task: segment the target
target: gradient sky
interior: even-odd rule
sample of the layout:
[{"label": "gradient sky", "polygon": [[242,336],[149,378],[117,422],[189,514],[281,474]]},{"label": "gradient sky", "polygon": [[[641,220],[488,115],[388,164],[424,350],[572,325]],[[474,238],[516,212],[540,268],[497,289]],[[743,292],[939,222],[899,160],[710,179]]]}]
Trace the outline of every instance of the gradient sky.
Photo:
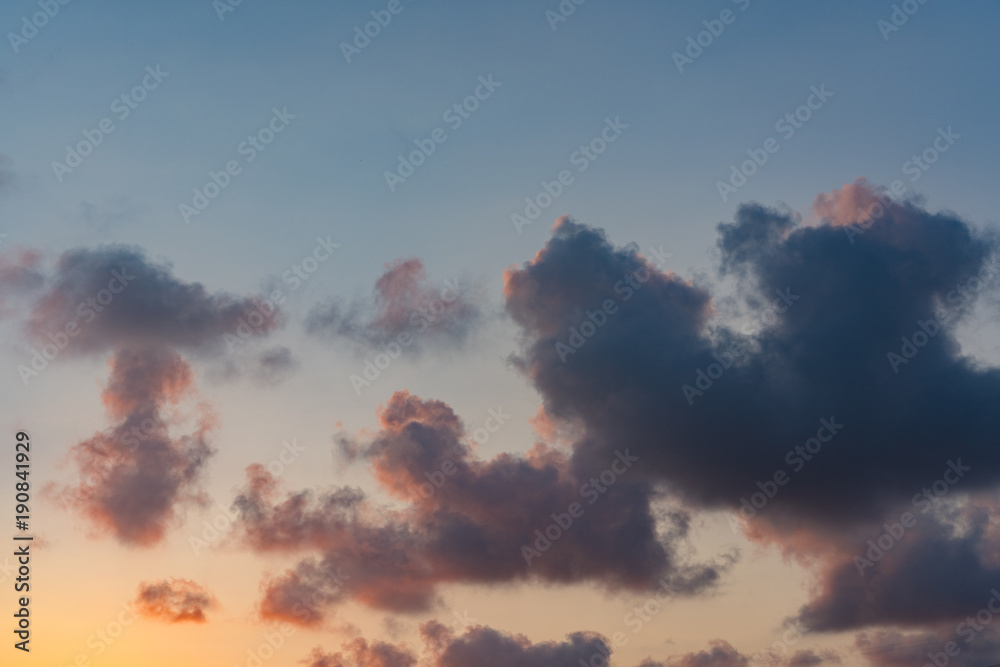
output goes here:
[{"label": "gradient sky", "polygon": [[[1000,5],[927,0],[894,32],[879,30],[895,11],[892,2],[784,3],[759,0],[671,3],[586,1],[554,29],[546,16],[559,2],[458,3],[399,0],[402,11],[348,64],[339,45],[390,3],[243,2],[221,16],[211,0],[147,4],[72,0],[25,42],[11,40],[40,4],[15,0],[0,7],[0,107],[6,131],[0,143],[0,368],[5,438],[23,429],[31,434],[34,546],[31,655],[0,646],[1,664],[69,665],[82,654],[95,665],[241,665],[280,625],[261,611],[263,584],[317,551],[255,543],[251,520],[196,556],[189,540],[247,489],[246,467],[276,460],[287,440],[305,449],[280,471],[278,494],[360,487],[377,518],[407,516],[406,500],[390,494],[395,432],[377,417],[400,391],[449,406],[471,435],[499,408],[511,418],[473,450],[477,462],[520,460],[503,505],[529,504],[541,482],[515,476],[559,454],[563,482],[604,456],[614,424],[589,422],[586,392],[617,391],[648,408],[641,435],[622,421],[623,445],[662,440],[687,453],[727,440],[752,477],[739,487],[735,462],[702,488],[678,478],[690,457],[652,454],[635,492],[651,503],[656,536],[693,568],[713,562],[718,579],[672,601],[633,634],[624,618],[652,594],[640,585],[614,583],[614,564],[592,576],[470,576],[438,572],[433,605],[408,611],[345,598],[321,624],[296,628],[264,665],[338,665],[310,651],[350,654],[350,641],[398,645],[437,665],[465,665],[455,645],[444,658],[421,653],[436,619],[478,651],[485,629],[555,647],[573,633],[628,634],[611,665],[740,665],[778,640],[802,606],[830,598],[832,544],[865,546],[865,527],[900,517],[896,500],[921,490],[924,469],[896,465],[909,456],[937,469],[963,452],[970,461],[994,418],[1000,345],[992,285],[935,344],[935,373],[916,370],[905,394],[877,394],[885,418],[844,430],[859,458],[831,463],[816,492],[842,489],[826,499],[790,491],[772,525],[729,527],[760,469],[781,467],[781,454],[810,435],[752,413],[751,397],[805,396],[788,424],[817,423],[813,404],[879,385],[885,358],[836,357],[858,336],[879,351],[899,344],[891,323],[912,321],[900,302],[926,305],[968,279],[995,250]],[[208,409],[210,456],[158,538],[141,545],[95,519],[81,488],[74,447],[115,426],[141,391],[108,389],[116,354],[138,341],[193,374],[190,383],[151,392],[151,411],[179,401],[190,434]],[[968,579],[951,586],[946,566],[928,591],[960,589],[981,605],[894,616],[898,589],[876,589],[892,601],[800,637],[788,651],[813,650],[788,664],[924,665],[925,647],[989,601],[992,590]],[[762,324],[760,368],[731,372],[733,388],[705,392],[716,412],[692,412],[674,377],[645,377],[640,353],[669,349],[691,382],[710,348],[761,314],[761,300],[791,274],[819,286],[792,309],[794,324]],[[593,355],[579,376],[550,365],[538,342],[560,337],[623,273],[642,266],[655,270],[656,289],[627,335],[581,349],[565,367]],[[27,384],[16,370],[118,260],[151,269],[108,312]],[[983,530],[977,549],[985,576],[998,575],[999,528],[970,517],[997,504],[997,464],[983,454],[967,496],[934,511],[945,547]],[[171,623],[162,612],[140,616],[99,653],[92,636],[107,629],[144,586],[171,579],[193,581],[213,599],[202,622]],[[359,393],[350,380],[407,325],[409,312],[456,279],[465,287],[448,314]],[[907,187],[869,235],[871,265],[844,268],[843,284],[828,276],[847,243],[848,209],[899,179]],[[231,353],[222,334],[236,332],[236,315],[277,287],[285,291],[280,318]],[[781,147],[725,202],[716,185],[771,136]],[[232,159],[242,170],[189,224],[178,208]],[[392,192],[384,174],[440,127],[449,138]],[[566,168],[575,180],[520,234],[510,219]],[[599,135],[610,118],[628,127],[582,174],[571,162],[573,153]],[[116,127],[70,174],[52,168],[105,117]],[[734,19],[681,73],[673,57],[726,9]],[[276,108],[295,117],[251,163],[238,151],[242,141],[268,125]],[[990,626],[950,664],[1000,663],[1000,636]],[[299,288],[281,277],[316,248],[318,237],[340,245]],[[489,77],[500,84],[456,130],[442,116]],[[169,74],[122,120],[113,105],[156,67]],[[832,94],[790,138],[774,126],[821,88]],[[958,137],[916,181],[906,163],[949,130]],[[920,437],[901,404],[937,419],[909,455],[893,443]],[[170,324],[197,306],[199,328],[189,341]],[[885,478],[885,492],[864,473],[852,500],[853,461]],[[15,596],[2,568],[1,616],[10,620]],[[451,433],[434,407],[421,403],[414,416]],[[595,546],[622,534],[611,519],[594,529]],[[578,664],[572,651],[538,662],[477,664]],[[805,387],[779,376],[785,362],[803,372]],[[255,364],[277,349],[273,372],[261,375]],[[358,665],[406,665],[371,654]],[[686,518],[683,539],[669,534],[678,515]],[[13,496],[12,474],[3,473],[0,494]],[[936,409],[961,397],[969,411]],[[582,537],[568,549],[593,554]]]}]

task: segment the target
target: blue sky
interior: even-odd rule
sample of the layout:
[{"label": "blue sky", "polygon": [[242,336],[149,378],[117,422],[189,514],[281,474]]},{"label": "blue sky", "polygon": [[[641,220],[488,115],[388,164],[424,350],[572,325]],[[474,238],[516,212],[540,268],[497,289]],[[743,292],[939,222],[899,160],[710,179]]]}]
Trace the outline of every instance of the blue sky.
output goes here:
[{"label": "blue sky", "polygon": [[[271,459],[290,436],[308,444],[307,461],[290,476],[292,489],[348,482],[387,498],[362,463],[342,465],[333,446],[333,433],[377,430],[374,411],[400,389],[445,401],[473,429],[498,405],[513,413],[512,421],[478,451],[487,458],[503,452],[525,453],[540,437],[530,422],[545,396],[510,364],[524,333],[504,311],[503,270],[530,261],[548,242],[561,215],[606,232],[610,244],[671,253],[664,269],[730,296],[741,291],[718,277],[717,223],[732,221],[741,202],[787,208],[814,226],[813,199],[864,177],[877,186],[903,180],[908,196],[930,211],[947,210],[976,229],[996,226],[996,171],[1000,4],[926,0],[893,32],[883,28],[901,2],[800,3],[747,0],[680,3],[585,1],[555,24],[560,2],[463,3],[398,0],[401,10],[347,63],[342,46],[391,2],[243,2],[222,14],[211,0],[141,3],[71,0],[27,41],[14,38],[40,9],[38,1],[14,0],[0,6],[0,111],[6,131],[0,144],[0,251],[32,247],[51,259],[72,248],[117,244],[141,246],[150,258],[169,262],[177,279],[240,295],[285,287],[287,326],[273,334],[297,359],[296,371],[277,388],[224,380],[206,360],[197,380],[219,414],[218,459],[206,489],[215,502],[228,502],[251,462]],[[434,291],[456,276],[472,288],[481,324],[459,341],[408,353],[360,396],[348,381],[375,351],[344,340],[329,344],[305,333],[307,313],[327,299],[365,299],[394,260],[419,257]],[[0,353],[7,377],[0,386],[8,430],[27,423],[57,446],[43,454],[41,475],[54,482],[73,475],[57,465],[72,444],[107,426],[99,395],[108,371],[104,357],[73,357],[25,388],[13,370],[29,356],[33,341],[12,337]],[[803,602],[809,577],[772,550],[746,561],[725,589],[737,599],[752,599],[772,576],[783,600],[728,635],[752,652],[769,644],[766,635]],[[520,618],[516,601],[544,599],[540,591],[492,591],[500,601],[479,616],[503,629],[529,633],[533,641],[554,641],[586,624],[611,633],[621,614],[595,611],[603,593],[580,583],[553,596],[560,609],[586,608],[577,619]],[[236,603],[227,608],[242,642],[259,631],[243,619],[256,593],[223,576],[227,555],[188,564],[186,538],[203,517],[193,513],[170,545],[149,558],[164,572],[177,563],[191,578],[211,570]],[[699,649],[720,633],[710,627],[711,604],[698,598],[685,635],[625,649],[621,664]],[[288,292],[280,276],[312,254],[319,236],[341,245],[302,288]],[[711,553],[748,540],[731,534],[719,514],[700,517],[694,544]],[[447,137],[406,180],[390,190],[385,176],[440,127]],[[717,185],[773,137],[779,148],[724,202]],[[531,225],[518,230],[511,220],[567,169],[574,179]],[[179,209],[233,160],[240,171],[189,223]],[[108,117],[115,127],[69,174],[52,167]],[[988,315],[966,328],[963,344],[993,361],[998,348]],[[820,89],[831,94],[790,137],[775,126]],[[950,130],[955,139],[915,181],[905,164]],[[50,540],[65,545],[93,544],[52,505]],[[610,125],[623,129],[582,172],[573,157]],[[497,84],[457,128],[450,126],[447,111],[476,93],[484,79]],[[240,147],[269,124],[277,111],[283,129],[250,161]],[[680,72],[675,60],[708,23],[723,28]],[[369,637],[389,627],[370,609],[354,609],[353,621]],[[95,563],[123,556],[117,544],[90,545]],[[255,581],[264,565],[240,552],[238,567]],[[138,579],[107,573],[117,594],[127,596]],[[471,603],[476,584],[450,592],[453,607]],[[135,90],[141,98],[124,118],[119,99]],[[66,619],[59,632],[87,635],[84,624]],[[416,642],[415,625],[397,635]],[[165,73],[154,88],[149,70]]]}]

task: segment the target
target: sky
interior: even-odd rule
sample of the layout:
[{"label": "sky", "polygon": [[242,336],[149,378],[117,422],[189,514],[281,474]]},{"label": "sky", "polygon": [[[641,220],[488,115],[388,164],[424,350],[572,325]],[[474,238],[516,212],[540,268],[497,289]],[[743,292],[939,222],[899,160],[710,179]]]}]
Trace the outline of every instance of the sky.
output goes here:
[{"label": "sky", "polygon": [[[0,561],[3,665],[326,667],[865,665],[989,665],[1000,662],[1000,525],[998,259],[996,176],[1000,9],[995,2],[609,2],[601,0],[481,3],[188,0],[155,4],[73,0],[13,0],[0,6],[0,331],[3,521],[11,521]],[[19,590],[16,550],[30,544],[28,588]],[[28,527],[16,527],[18,493],[28,493]],[[17,443],[27,439],[28,473],[18,478]],[[30,618],[24,638],[14,632],[23,608]]]}]

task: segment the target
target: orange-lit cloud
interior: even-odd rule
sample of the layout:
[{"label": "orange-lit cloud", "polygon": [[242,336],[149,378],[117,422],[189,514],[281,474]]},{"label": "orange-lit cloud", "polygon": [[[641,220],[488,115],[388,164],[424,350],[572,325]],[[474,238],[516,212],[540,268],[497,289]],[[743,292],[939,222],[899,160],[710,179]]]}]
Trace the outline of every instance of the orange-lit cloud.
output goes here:
[{"label": "orange-lit cloud", "polygon": [[218,605],[215,599],[205,588],[190,580],[173,579],[156,582],[145,582],[140,585],[136,601],[136,610],[145,617],[170,623],[180,623],[184,622],[203,623],[207,621],[206,612]]}]

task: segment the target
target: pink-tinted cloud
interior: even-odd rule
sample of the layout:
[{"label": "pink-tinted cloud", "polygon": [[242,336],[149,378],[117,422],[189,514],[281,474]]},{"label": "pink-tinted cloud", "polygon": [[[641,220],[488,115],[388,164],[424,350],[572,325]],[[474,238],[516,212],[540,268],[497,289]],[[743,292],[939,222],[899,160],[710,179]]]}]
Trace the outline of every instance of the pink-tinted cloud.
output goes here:
[{"label": "pink-tinted cloud", "polygon": [[474,327],[482,321],[483,314],[479,305],[481,289],[462,278],[445,280],[438,286],[427,279],[423,263],[418,258],[397,260],[385,266],[385,271],[376,281],[372,297],[364,300],[355,300],[346,306],[334,299],[314,308],[308,317],[307,326],[311,333],[329,338],[343,337],[370,347],[381,347],[394,342],[404,347],[420,350],[436,344],[455,345],[465,341]]},{"label": "pink-tinted cloud", "polygon": [[[687,521],[682,515],[669,516],[659,530],[650,507],[651,492],[644,481],[633,481],[624,460],[615,454],[598,469],[574,473],[565,453],[538,445],[525,456],[502,455],[484,462],[473,457],[462,422],[446,404],[399,392],[379,411],[380,429],[369,441],[354,444],[358,454],[370,461],[375,477],[389,493],[406,502],[404,509],[392,510],[370,503],[359,491],[343,488],[317,495],[306,491],[281,497],[271,476],[259,466],[248,469],[248,484],[236,502],[243,508],[242,538],[252,549],[315,553],[289,572],[266,583],[261,609],[264,616],[309,625],[319,625],[342,600],[354,600],[373,607],[401,611],[425,610],[436,602],[439,586],[449,583],[507,583],[536,580],[554,583],[592,582],[605,587],[643,590],[668,577],[678,594],[690,594],[712,585],[731,560],[716,564],[690,564],[676,556],[675,546],[686,537]],[[584,511],[564,530],[550,527],[558,517],[564,524],[574,502]],[[593,477],[614,466],[622,475],[606,487]],[[561,533],[549,543],[542,531]]]},{"label": "pink-tinted cloud", "polygon": [[160,346],[119,349],[111,363],[111,374],[102,396],[109,417],[116,424],[73,446],[70,456],[80,469],[81,482],[58,492],[68,508],[88,519],[97,532],[110,534],[123,543],[138,546],[149,546],[160,542],[168,529],[181,515],[184,508],[205,502],[200,484],[205,465],[213,452],[206,438],[213,425],[213,417],[203,406],[197,407],[197,425],[190,435],[170,436],[171,425],[177,421],[171,411],[193,394],[193,374],[188,364],[172,349]]},{"label": "pink-tinted cloud", "polygon": [[864,178],[860,178],[849,184],[845,184],[842,188],[831,193],[822,193],[815,198],[813,206],[815,213],[835,227],[840,227],[867,222],[887,212],[881,202],[889,200],[885,192],[881,192]]}]

